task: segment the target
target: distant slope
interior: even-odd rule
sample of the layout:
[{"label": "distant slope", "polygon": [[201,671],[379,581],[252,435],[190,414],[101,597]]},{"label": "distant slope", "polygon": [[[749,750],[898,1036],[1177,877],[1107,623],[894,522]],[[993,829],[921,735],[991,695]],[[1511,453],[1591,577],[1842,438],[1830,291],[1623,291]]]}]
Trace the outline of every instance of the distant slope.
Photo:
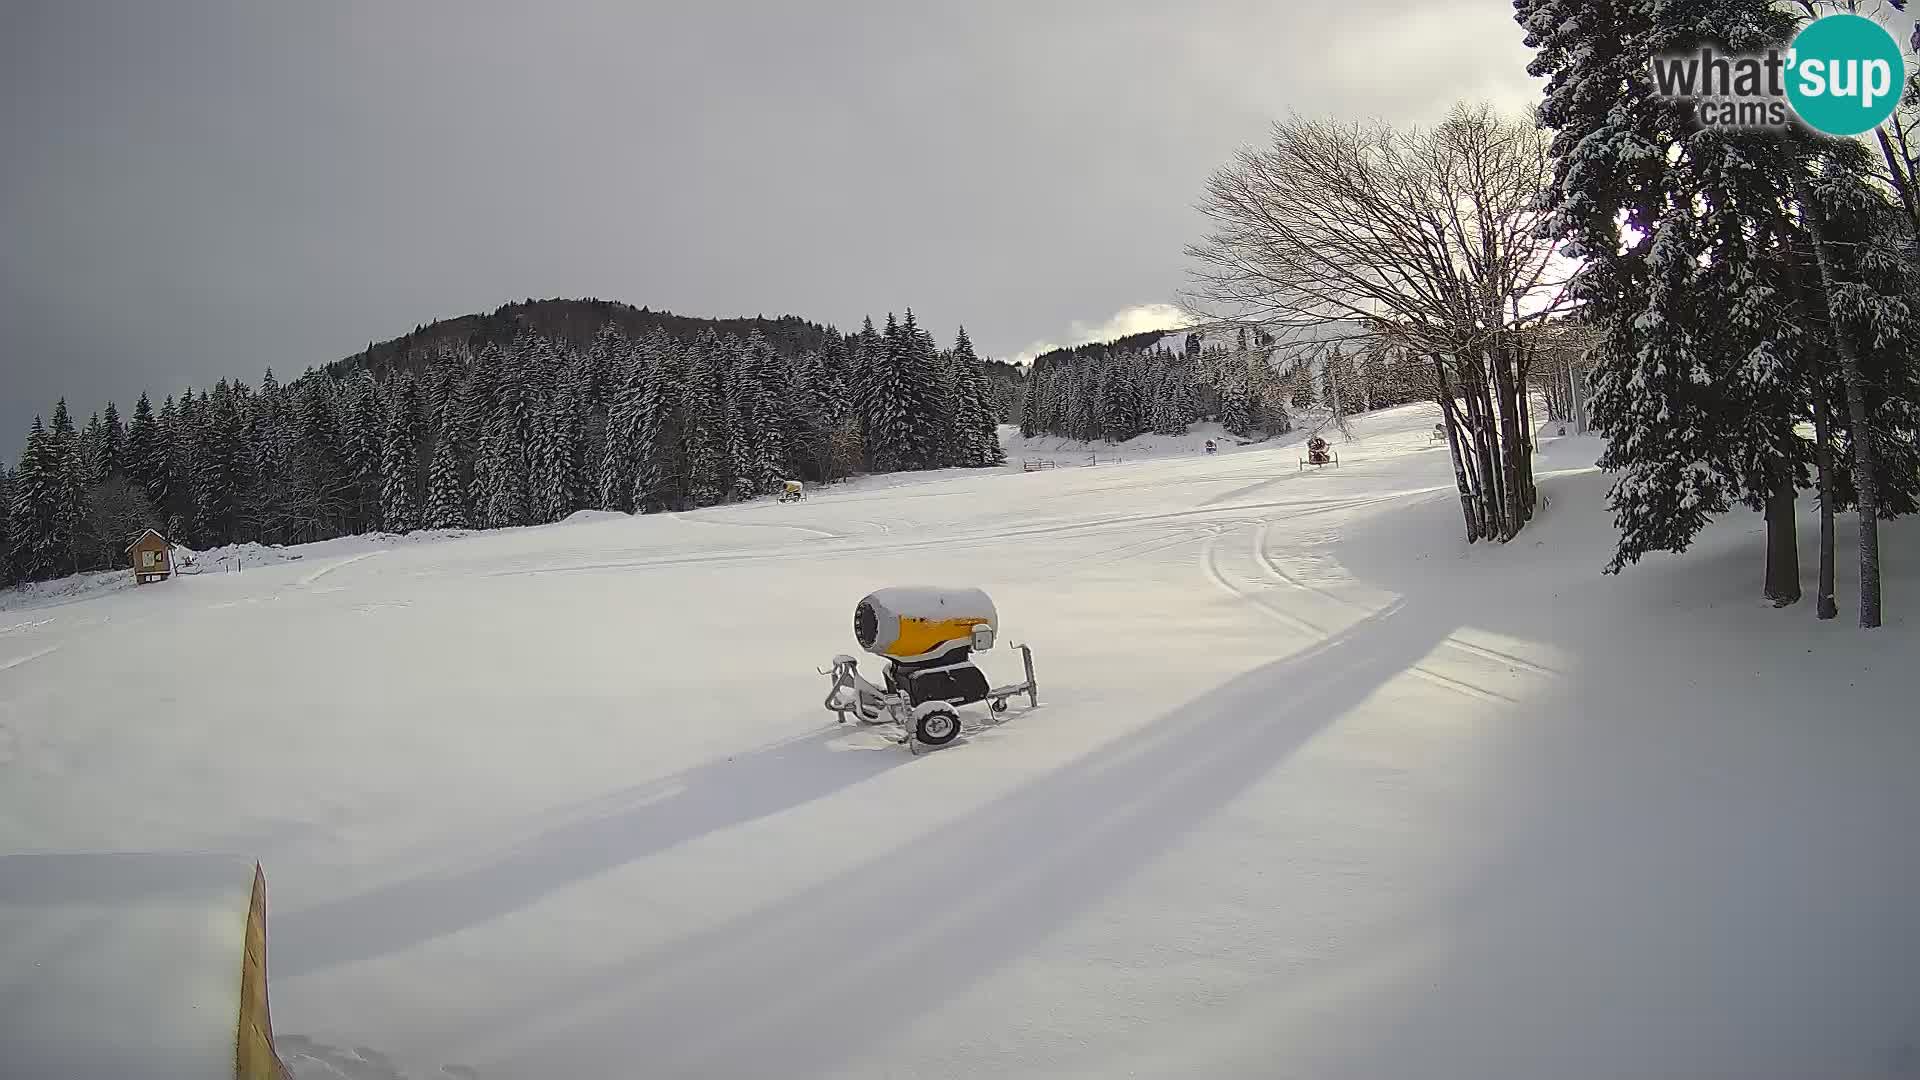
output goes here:
[{"label": "distant slope", "polygon": [[522,327],[580,348],[589,345],[601,326],[611,322],[630,338],[661,329],[678,340],[689,341],[706,331],[743,336],[757,330],[783,355],[796,355],[822,347],[836,332],[833,328],[789,315],[769,319],[763,316],[714,319],[684,316],[614,301],[589,298],[530,300],[505,304],[490,313],[473,313],[418,326],[410,333],[384,342],[370,343],[367,349],[326,366],[336,377],[366,366],[380,379],[394,372],[421,369],[441,350],[461,346],[477,352],[488,344],[505,345]]},{"label": "distant slope", "polygon": [[[1108,341],[1057,348],[1038,355],[1035,359],[1035,363],[1042,361],[1057,361],[1073,357],[1092,357],[1143,351],[1149,351],[1163,338],[1177,337],[1173,331],[1163,330],[1152,330],[1128,335]],[[1177,351],[1179,346],[1167,346]]]}]

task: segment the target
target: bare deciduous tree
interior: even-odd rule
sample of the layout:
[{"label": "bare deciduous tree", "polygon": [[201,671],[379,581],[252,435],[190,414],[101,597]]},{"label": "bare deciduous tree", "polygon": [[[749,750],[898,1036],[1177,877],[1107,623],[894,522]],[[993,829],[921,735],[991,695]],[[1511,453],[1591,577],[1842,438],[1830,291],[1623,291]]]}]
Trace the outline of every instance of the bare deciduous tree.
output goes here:
[{"label": "bare deciduous tree", "polygon": [[1244,149],[1210,178],[1200,207],[1214,230],[1188,253],[1198,263],[1184,303],[1200,319],[1258,324],[1282,339],[1324,337],[1329,327],[1346,327],[1431,369],[1433,396],[1443,409],[1469,540],[1514,537],[1535,509],[1526,386],[1536,347],[1531,331],[1565,306],[1570,270],[1538,232],[1544,216],[1538,196],[1552,178],[1546,140],[1530,121],[1502,118],[1490,108],[1462,106],[1435,128],[1400,130],[1384,124],[1348,124],[1292,119],[1275,125],[1268,146]]}]

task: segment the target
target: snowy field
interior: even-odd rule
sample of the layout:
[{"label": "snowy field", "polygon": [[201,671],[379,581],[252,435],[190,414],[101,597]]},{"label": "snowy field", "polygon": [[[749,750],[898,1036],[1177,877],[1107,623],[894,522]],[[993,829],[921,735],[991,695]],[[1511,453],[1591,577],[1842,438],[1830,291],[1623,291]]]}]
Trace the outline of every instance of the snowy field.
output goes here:
[{"label": "snowy field", "polygon": [[[1550,507],[1513,546],[1467,549],[1430,408],[1361,418],[1336,470],[1299,472],[1297,437],[1220,454],[1149,454],[1111,466],[959,473],[849,485],[807,499],[414,542],[348,540],[156,586],[13,598],[0,614],[0,850],[219,850],[259,857],[269,880],[273,1022],[298,1077],[755,1077],[1846,1078],[1920,1073],[1920,718],[1914,709],[1916,523],[1888,529],[1890,625],[1869,635],[1852,628],[1844,557],[1839,623],[1812,619],[1813,520],[1803,535],[1809,599],[1784,613],[1758,601],[1760,520],[1743,512],[1714,525],[1691,553],[1601,577],[1612,539],[1594,441],[1547,440],[1539,464]],[[920,758],[825,713],[818,667],[852,646],[851,608],[873,587],[918,582],[984,586],[998,602],[1004,640],[1033,645],[1042,707]],[[1017,677],[1018,656],[1001,646],[981,659],[996,682]]]}]

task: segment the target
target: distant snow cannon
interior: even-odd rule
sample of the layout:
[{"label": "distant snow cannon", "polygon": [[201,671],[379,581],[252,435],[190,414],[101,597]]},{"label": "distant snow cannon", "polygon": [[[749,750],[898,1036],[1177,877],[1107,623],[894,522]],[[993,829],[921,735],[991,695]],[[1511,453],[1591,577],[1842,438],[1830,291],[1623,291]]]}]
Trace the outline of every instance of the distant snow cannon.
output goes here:
[{"label": "distant snow cannon", "polygon": [[1022,682],[994,688],[970,657],[973,652],[991,649],[998,635],[998,609],[982,589],[914,586],[881,589],[867,595],[854,607],[854,637],[863,650],[886,661],[883,686],[876,686],[859,675],[856,658],[844,654],[834,657],[830,669],[821,672],[834,680],[824,704],[844,724],[851,714],[866,723],[894,723],[902,730],[901,738],[914,752],[951,743],[962,731],[957,707],[985,701],[996,718],[1007,712],[1009,698],[1026,693],[1030,709],[1038,703],[1030,648],[1020,644],[1026,679]]}]

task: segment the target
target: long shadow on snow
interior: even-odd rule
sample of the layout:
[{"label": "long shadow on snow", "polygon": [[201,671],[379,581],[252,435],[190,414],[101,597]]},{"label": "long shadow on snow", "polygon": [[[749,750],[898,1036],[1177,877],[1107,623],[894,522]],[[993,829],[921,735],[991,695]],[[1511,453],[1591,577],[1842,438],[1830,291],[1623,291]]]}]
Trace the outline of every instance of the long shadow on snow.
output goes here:
[{"label": "long shadow on snow", "polygon": [[[1364,1040],[1329,1039],[1289,1063],[1301,1074],[1337,1079],[1416,1074],[1436,1080],[1540,1077],[1695,1076],[1764,1077],[1912,1075],[1920,1056],[1910,947],[1920,863],[1904,829],[1912,818],[1911,769],[1920,741],[1904,717],[1863,715],[1841,686],[1792,673],[1813,652],[1846,651],[1860,669],[1895,670],[1889,639],[1863,643],[1849,626],[1814,623],[1809,601],[1779,612],[1756,601],[1764,542],[1756,520],[1717,523],[1685,557],[1654,557],[1617,580],[1600,575],[1611,535],[1602,475],[1543,476],[1554,506],[1510,545],[1469,549],[1457,540],[1458,504],[1442,493],[1372,519],[1334,548],[1339,563],[1358,578],[1410,597],[1403,618],[1530,653],[1560,669],[1523,692],[1524,708],[1491,711],[1477,719],[1471,771],[1452,802],[1441,802],[1430,841],[1447,854],[1448,876],[1435,882],[1397,877],[1420,901],[1306,969],[1307,980],[1341,969],[1398,973],[1371,983],[1345,1006],[1366,1019]],[[1431,538],[1408,560],[1404,536]]]},{"label": "long shadow on snow", "polygon": [[711,762],[616,795],[612,800],[620,809],[546,830],[482,865],[415,877],[314,908],[276,915],[273,928],[275,977],[295,977],[396,952],[521,910],[556,890],[706,834],[802,805],[874,776],[909,759],[897,753],[830,752],[822,742],[849,729],[835,725],[820,732],[781,741],[760,750]]},{"label": "long shadow on snow", "polygon": [[[778,904],[540,996],[563,1007],[545,1014],[530,1002],[462,1033],[461,1042],[500,1037],[503,1053],[474,1053],[488,1073],[523,1076],[586,1075],[609,1062],[645,1058],[650,1076],[823,1075],[1040,944],[1212,816],[1318,733],[1432,650],[1445,625],[1401,618],[1397,602],[1304,652],[1261,667],[1202,696],[1128,738],[1024,788],[932,838],[896,849]],[[1249,857],[1284,858],[1284,853],[1249,851]]]}]

